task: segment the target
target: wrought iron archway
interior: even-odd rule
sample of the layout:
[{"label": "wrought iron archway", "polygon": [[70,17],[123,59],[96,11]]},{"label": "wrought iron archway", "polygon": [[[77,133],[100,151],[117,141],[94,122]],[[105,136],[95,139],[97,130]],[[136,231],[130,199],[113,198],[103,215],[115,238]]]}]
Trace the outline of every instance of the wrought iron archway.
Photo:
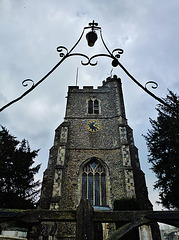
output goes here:
[{"label": "wrought iron archway", "polygon": [[[124,51],[123,50],[123,49],[118,48],[111,51],[110,51],[105,42],[103,38],[101,26],[100,28],[97,23],[93,20],[93,22],[88,24],[90,25],[86,27],[85,26],[78,40],[70,50],[66,49],[68,48],[64,46],[58,46],[57,48],[57,52],[58,52],[61,59],[60,60],[48,73],[37,82],[36,83],[31,79],[25,79],[22,83],[23,86],[26,87],[30,85],[28,84],[32,84],[30,88],[21,95],[7,104],[0,108],[0,112],[2,111],[13,104],[19,101],[28,94],[32,91],[47,78],[68,58],[74,56],[79,56],[85,59],[85,61],[81,60],[81,64],[84,66],[90,65],[92,66],[96,66],[98,62],[94,60],[100,57],[104,57],[111,58],[112,62],[111,62],[113,67],[120,67],[135,84],[136,84],[148,94],[158,101],[162,104],[166,105],[167,107],[172,108],[167,103],[150,91],[147,87],[150,84],[152,84],[152,88],[155,89],[159,86],[158,85],[157,83],[153,81],[149,81],[144,85],[141,84],[122,64],[119,60]],[[86,34],[87,40],[88,40],[88,44],[91,48],[93,46],[98,37],[97,33],[95,32],[98,32],[103,44],[106,51],[106,53],[104,53],[96,54],[90,57],[83,53],[81,53],[75,52],[75,49],[83,37],[86,30],[92,30]],[[92,44],[89,43],[89,36],[90,32],[93,36],[92,37]]]}]

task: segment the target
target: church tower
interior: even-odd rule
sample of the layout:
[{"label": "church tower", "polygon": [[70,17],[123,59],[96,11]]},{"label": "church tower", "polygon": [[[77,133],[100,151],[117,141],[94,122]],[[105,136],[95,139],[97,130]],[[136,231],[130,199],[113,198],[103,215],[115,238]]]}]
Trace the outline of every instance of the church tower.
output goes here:
[{"label": "church tower", "polygon": [[89,85],[80,90],[78,86],[69,87],[68,91],[66,111],[64,122],[56,129],[55,134],[54,144],[50,151],[48,166],[44,174],[42,190],[40,202],[40,207],[44,209],[59,209],[66,210],[70,209],[75,210],[79,204],[82,197],[89,200],[94,209],[103,210],[108,209],[113,209],[113,205],[115,201],[123,198],[136,199],[142,210],[152,209],[152,206],[148,198],[148,194],[146,186],[144,174],[140,168],[138,155],[138,151],[134,144],[132,129],[128,125],[126,117],[121,83],[121,79],[115,75],[104,80],[101,86],[95,89]]}]

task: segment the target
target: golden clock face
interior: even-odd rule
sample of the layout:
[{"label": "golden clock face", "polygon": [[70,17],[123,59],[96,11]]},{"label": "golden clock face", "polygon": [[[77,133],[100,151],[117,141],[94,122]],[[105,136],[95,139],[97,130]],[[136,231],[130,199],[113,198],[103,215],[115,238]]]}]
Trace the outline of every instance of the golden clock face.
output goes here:
[{"label": "golden clock face", "polygon": [[97,120],[93,120],[91,121],[87,124],[88,131],[89,130],[91,132],[96,132],[100,130],[100,124]]}]

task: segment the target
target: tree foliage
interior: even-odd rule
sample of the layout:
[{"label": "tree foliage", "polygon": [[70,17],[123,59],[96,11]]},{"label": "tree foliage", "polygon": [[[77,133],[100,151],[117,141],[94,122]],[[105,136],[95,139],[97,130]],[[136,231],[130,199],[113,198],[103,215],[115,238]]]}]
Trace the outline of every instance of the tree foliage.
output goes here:
[{"label": "tree foliage", "polygon": [[6,128],[2,127],[1,126],[2,130],[0,132],[0,208],[19,208],[23,209],[28,208],[33,208],[36,201],[36,198],[39,192],[40,181],[34,181],[34,175],[38,172],[40,168],[40,164],[34,167],[34,160],[37,155],[39,150],[31,151],[28,141],[24,139],[20,142],[14,136],[10,135]]},{"label": "tree foliage", "polygon": [[159,190],[160,203],[165,207],[169,209],[172,208],[179,208],[179,97],[170,90],[169,93],[164,100],[165,104],[159,104],[157,108],[158,114],[157,120],[150,119],[150,122],[153,129],[149,130],[146,136],[144,136],[146,140],[149,153],[149,161],[152,165],[152,169],[158,179],[155,183],[154,188]]}]

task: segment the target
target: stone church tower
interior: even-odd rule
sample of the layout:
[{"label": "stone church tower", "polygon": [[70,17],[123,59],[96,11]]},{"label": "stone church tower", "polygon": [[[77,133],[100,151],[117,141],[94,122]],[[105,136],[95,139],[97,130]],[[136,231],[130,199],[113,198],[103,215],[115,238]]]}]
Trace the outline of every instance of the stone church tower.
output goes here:
[{"label": "stone church tower", "polygon": [[[89,85],[80,90],[78,86],[69,87],[67,99],[66,113],[63,123],[56,129],[55,134],[54,144],[50,151],[48,166],[44,174],[42,190],[40,202],[40,207],[44,209],[59,209],[66,210],[71,209],[75,210],[79,204],[81,198],[89,199],[91,204],[94,208],[99,210],[112,209],[114,201],[123,198],[136,198],[142,210],[153,209],[149,200],[146,186],[144,174],[140,168],[138,156],[138,151],[134,144],[133,135],[133,131],[128,125],[126,117],[121,84],[121,80],[115,75],[106,79],[101,86],[95,89]],[[60,239],[68,239],[66,238],[57,238]]]}]

